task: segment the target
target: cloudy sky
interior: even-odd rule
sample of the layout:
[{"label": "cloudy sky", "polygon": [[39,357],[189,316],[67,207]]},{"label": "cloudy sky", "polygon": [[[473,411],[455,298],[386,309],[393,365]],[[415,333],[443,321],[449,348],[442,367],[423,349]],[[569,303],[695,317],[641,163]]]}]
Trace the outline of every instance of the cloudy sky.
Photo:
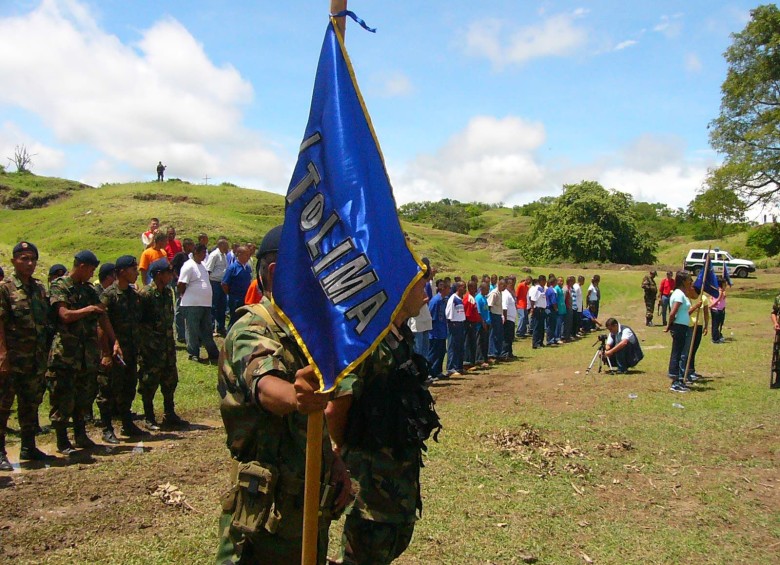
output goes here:
[{"label": "cloudy sky", "polygon": [[[708,145],[707,124],[717,115],[726,67],[722,54],[730,43],[730,34],[743,29],[756,2],[717,0],[633,2],[602,0],[583,2],[522,0],[393,2],[350,0],[349,7],[379,31],[373,35],[348,22],[347,44],[358,79],[384,153],[398,203],[449,198],[520,204],[560,193],[562,185],[588,179],[632,194],[636,199],[684,207],[697,193],[707,169],[719,161]],[[170,0],[1,0],[0,5],[0,159],[12,155],[16,145],[24,144],[35,154],[33,172],[92,183],[153,180],[158,159],[168,165],[167,175],[197,182],[228,182],[285,193],[306,122],[318,55],[327,23],[328,1]]]}]

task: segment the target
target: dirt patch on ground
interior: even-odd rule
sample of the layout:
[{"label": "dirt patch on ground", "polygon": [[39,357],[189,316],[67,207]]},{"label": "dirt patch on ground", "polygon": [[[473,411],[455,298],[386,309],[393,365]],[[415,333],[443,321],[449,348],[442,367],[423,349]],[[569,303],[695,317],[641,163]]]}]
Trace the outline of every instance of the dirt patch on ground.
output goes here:
[{"label": "dirt patch on ground", "polygon": [[133,198],[137,200],[146,201],[159,201],[177,203],[185,203],[197,205],[203,205],[203,200],[197,197],[185,195],[176,195],[160,193],[143,193],[141,194],[134,194]]},{"label": "dirt patch on ground", "polygon": [[[71,190],[64,190],[44,193],[38,192],[31,192],[21,189],[0,185],[0,206],[8,208],[12,210],[25,210],[29,209],[42,208],[69,196]],[[81,184],[73,188],[73,190],[92,188],[87,185]]]}]

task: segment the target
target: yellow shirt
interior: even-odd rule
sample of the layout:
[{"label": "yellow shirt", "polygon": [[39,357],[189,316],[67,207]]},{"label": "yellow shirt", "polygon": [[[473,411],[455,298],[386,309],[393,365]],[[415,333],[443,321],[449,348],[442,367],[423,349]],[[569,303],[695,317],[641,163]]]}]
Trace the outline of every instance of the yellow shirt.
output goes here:
[{"label": "yellow shirt", "polygon": [[704,321],[704,309],[709,307],[712,301],[709,295],[704,291],[701,296],[702,306],[697,310],[691,314],[690,313],[689,327],[693,327],[695,322],[697,326],[702,326]]}]

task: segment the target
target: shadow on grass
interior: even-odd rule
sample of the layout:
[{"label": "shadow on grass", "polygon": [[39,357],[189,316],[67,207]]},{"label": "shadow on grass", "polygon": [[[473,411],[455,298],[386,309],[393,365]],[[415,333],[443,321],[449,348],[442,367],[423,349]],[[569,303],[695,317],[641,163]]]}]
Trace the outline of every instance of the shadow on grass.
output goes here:
[{"label": "shadow on grass", "polygon": [[766,301],[771,301],[776,297],[778,293],[776,289],[752,289],[750,290],[743,290],[734,292],[732,296],[736,298],[742,298]]}]

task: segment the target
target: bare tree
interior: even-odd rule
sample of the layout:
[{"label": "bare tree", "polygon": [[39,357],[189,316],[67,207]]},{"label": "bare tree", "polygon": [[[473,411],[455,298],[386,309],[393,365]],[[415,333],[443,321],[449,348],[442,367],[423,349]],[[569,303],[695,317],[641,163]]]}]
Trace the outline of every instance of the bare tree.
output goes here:
[{"label": "bare tree", "polygon": [[13,158],[9,157],[8,160],[15,165],[18,172],[30,172],[30,169],[33,163],[32,157],[36,155],[29,152],[25,145],[16,145]]}]

